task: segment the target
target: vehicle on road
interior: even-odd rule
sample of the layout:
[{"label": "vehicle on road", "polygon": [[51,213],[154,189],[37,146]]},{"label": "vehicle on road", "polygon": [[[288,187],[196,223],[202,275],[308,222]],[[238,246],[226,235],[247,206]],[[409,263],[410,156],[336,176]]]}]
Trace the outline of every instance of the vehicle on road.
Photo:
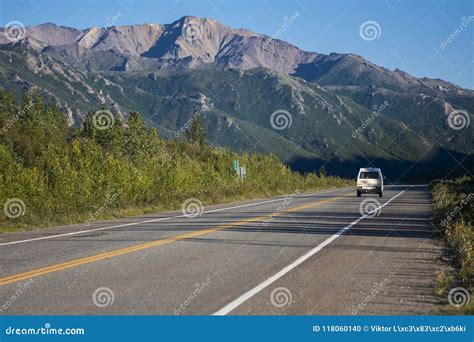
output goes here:
[{"label": "vehicle on road", "polygon": [[380,168],[360,168],[357,178],[357,185],[356,183],[357,191],[357,197],[360,197],[362,193],[375,193],[382,197],[384,188],[383,183],[383,176]]}]

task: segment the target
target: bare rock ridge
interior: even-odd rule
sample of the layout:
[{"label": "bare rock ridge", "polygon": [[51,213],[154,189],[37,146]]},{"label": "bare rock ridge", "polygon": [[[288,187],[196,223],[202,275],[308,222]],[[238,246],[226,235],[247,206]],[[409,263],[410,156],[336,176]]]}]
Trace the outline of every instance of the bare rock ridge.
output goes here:
[{"label": "bare rock ridge", "polygon": [[[141,69],[137,60],[153,58],[154,62],[144,61],[144,65],[159,68],[181,65],[189,67],[197,67],[207,64],[213,64],[220,67],[228,67],[246,69],[263,67],[276,71],[288,73],[293,72],[299,63],[308,63],[316,58],[319,54],[304,52],[288,43],[243,29],[234,29],[224,25],[212,19],[186,16],[170,24],[165,25],[151,24],[120,26],[114,26],[102,28],[97,27],[81,30],[59,26],[49,23],[26,28],[26,40],[31,47],[43,49],[48,46],[50,52],[54,51],[58,52],[63,56],[78,55],[86,59],[99,58],[101,52],[111,52],[124,55],[128,59],[134,59],[136,63],[131,63],[127,66],[127,70]],[[8,40],[1,34],[0,44],[9,44]]]},{"label": "bare rock ridge", "polygon": [[[50,53],[70,63],[85,66],[91,70],[111,70],[120,71],[153,70],[169,68],[196,68],[207,66],[222,68],[236,68],[246,70],[260,67],[296,76],[322,85],[337,86],[360,86],[370,84],[394,90],[404,89],[431,94],[447,92],[462,93],[466,91],[450,83],[426,78],[418,79],[398,69],[392,71],[374,64],[357,55],[332,53],[327,55],[304,51],[286,42],[243,29],[235,29],[222,24],[213,19],[186,16],[170,24],[145,24],[121,26],[97,27],[80,30],[48,23],[26,28],[25,41],[30,47]],[[103,56],[109,56],[120,63],[102,63]],[[0,44],[12,43],[0,34]]]}]

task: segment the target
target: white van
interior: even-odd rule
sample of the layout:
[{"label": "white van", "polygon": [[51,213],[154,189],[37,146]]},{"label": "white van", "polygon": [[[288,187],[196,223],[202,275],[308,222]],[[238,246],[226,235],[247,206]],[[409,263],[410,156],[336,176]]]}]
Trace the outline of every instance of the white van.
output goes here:
[{"label": "white van", "polygon": [[381,197],[383,196],[383,192],[384,188],[383,183],[383,176],[381,170],[378,168],[360,168],[357,178],[357,197],[360,197],[362,193],[377,193]]}]

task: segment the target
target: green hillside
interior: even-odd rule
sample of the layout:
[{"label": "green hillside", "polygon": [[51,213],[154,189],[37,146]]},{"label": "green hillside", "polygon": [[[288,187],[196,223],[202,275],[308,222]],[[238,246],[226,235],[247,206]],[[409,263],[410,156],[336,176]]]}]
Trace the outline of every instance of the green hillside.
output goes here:
[{"label": "green hillside", "polygon": [[[472,150],[472,125],[456,132],[448,127],[440,98],[421,96],[373,87],[323,87],[299,78],[261,68],[248,70],[205,68],[176,70],[166,69],[153,72],[133,71],[86,71],[66,64],[55,57],[21,45],[6,46],[0,52],[0,84],[20,96],[24,92],[38,91],[51,103],[57,104],[67,116],[70,124],[77,128],[84,122],[86,112],[108,107],[119,119],[127,120],[130,111],[139,111],[148,125],[154,127],[163,138],[172,138],[199,113],[211,145],[228,148],[236,152],[249,151],[276,155],[281,161],[299,170],[318,170],[322,164],[334,172],[351,176],[359,166],[385,165],[395,178],[416,162],[421,166],[431,167],[445,166],[440,175],[450,172],[459,163],[472,162],[472,158],[466,158]],[[275,111],[284,111],[292,124],[280,130],[272,127],[271,118]],[[467,106],[472,102],[469,97],[450,95],[449,101]],[[341,166],[352,162],[351,169]]]}]

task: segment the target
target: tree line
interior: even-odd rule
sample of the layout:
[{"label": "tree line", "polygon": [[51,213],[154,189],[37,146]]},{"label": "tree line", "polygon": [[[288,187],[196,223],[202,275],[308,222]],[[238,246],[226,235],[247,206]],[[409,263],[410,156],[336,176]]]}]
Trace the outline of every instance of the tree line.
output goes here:
[{"label": "tree line", "polygon": [[[112,118],[113,124],[105,129],[96,123],[95,112],[87,113],[82,124],[70,127],[64,113],[56,106],[47,102],[38,94],[26,94],[18,101],[12,93],[0,90],[0,203],[4,208],[4,215],[0,215],[0,227],[3,231],[27,227],[88,221],[90,217],[97,219],[119,215],[178,208],[187,198],[196,198],[206,204],[293,192],[341,185],[347,182],[341,178],[294,173],[273,156],[250,153],[238,153],[208,145],[200,120],[195,120],[182,139],[168,140],[161,138],[155,129],[144,125],[141,115],[132,111],[124,121],[117,116]],[[247,176],[244,181],[237,178],[232,166],[235,159],[247,168]],[[21,212],[9,213],[11,200],[19,200],[20,205],[14,208]]]}]

